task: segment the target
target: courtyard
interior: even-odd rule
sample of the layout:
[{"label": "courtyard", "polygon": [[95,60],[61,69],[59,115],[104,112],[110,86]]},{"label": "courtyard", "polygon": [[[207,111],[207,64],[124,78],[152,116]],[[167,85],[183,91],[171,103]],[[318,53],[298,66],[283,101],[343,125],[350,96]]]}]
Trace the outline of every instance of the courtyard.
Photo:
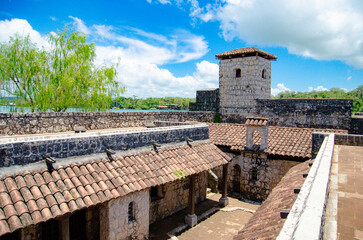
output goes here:
[{"label": "courtyard", "polygon": [[153,240],[175,239],[184,240],[192,239],[205,240],[213,240],[222,239],[231,240],[248,221],[252,216],[254,212],[258,209],[260,205],[256,203],[249,203],[229,196],[229,205],[223,208],[219,208],[218,204],[221,194],[213,193],[209,193],[206,200],[196,205],[196,213],[198,217],[198,224],[192,228],[187,227],[184,219],[187,213],[187,208],[160,221],[158,221],[150,225],[150,239]]}]

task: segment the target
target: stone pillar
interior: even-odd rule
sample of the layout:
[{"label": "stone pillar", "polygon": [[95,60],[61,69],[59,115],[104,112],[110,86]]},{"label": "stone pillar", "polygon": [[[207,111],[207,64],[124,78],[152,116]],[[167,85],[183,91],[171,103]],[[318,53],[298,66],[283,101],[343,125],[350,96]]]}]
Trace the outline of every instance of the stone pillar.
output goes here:
[{"label": "stone pillar", "polygon": [[69,223],[69,218],[65,218],[60,220],[59,221],[59,240],[70,240],[70,236]]},{"label": "stone pillar", "polygon": [[196,175],[193,175],[189,177],[189,201],[188,210],[188,214],[185,218],[186,223],[191,227],[194,227],[197,223],[197,217],[195,213],[195,181]]},{"label": "stone pillar", "polygon": [[219,205],[223,206],[224,207],[228,205],[229,203],[229,199],[227,197],[227,191],[228,171],[228,163],[224,165],[223,166],[223,173],[222,192],[222,196],[219,200]]}]

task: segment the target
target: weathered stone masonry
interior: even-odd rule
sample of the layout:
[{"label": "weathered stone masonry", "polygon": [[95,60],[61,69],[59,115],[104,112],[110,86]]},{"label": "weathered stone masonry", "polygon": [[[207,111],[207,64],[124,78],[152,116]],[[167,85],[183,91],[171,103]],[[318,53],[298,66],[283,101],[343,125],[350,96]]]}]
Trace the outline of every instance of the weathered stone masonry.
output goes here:
[{"label": "weathered stone masonry", "polygon": [[105,153],[106,148],[114,150],[127,150],[142,147],[149,146],[151,147],[154,141],[160,144],[175,142],[183,142],[187,137],[194,140],[199,140],[208,139],[209,130],[207,125],[203,124],[194,124],[196,125],[183,126],[165,127],[148,129],[119,131],[99,133],[88,133],[54,136],[44,136],[10,139],[6,139],[0,140],[0,167],[15,165],[24,165],[44,159],[47,155],[56,158],[63,158],[93,154],[98,153]]},{"label": "weathered stone masonry", "polygon": [[76,125],[83,126],[88,130],[130,127],[137,127],[144,126],[146,121],[169,121],[182,122],[187,121],[212,122],[214,118],[214,112],[91,112],[87,113],[75,112],[59,113],[43,112],[41,113],[0,113],[0,134],[10,135],[31,134],[41,133],[73,131]]},{"label": "weathered stone masonry", "polygon": [[[189,178],[181,178],[181,179],[164,185],[158,186],[158,197],[155,199],[151,199],[150,214],[150,224],[158,220],[162,219],[179,211],[187,207],[188,206],[189,186]],[[206,199],[207,176],[207,172],[203,172],[198,174],[196,178],[196,196],[195,203],[201,202]]]},{"label": "weathered stone masonry", "polygon": [[[277,57],[255,48],[242,48],[216,55],[220,59],[219,80],[219,88],[212,93],[216,93],[219,89],[219,106],[215,106],[215,98],[211,93],[204,90],[197,91],[196,103],[192,104],[190,110],[193,111],[203,111],[208,110],[217,112],[221,114],[222,122],[239,123],[245,123],[247,116],[253,116],[268,117],[270,120],[270,125],[297,127],[322,128],[345,129],[353,128],[356,134],[361,122],[354,120],[351,127],[351,116],[352,100],[348,99],[270,99],[271,91],[271,60],[276,60]],[[212,99],[208,102],[208,96]]]}]

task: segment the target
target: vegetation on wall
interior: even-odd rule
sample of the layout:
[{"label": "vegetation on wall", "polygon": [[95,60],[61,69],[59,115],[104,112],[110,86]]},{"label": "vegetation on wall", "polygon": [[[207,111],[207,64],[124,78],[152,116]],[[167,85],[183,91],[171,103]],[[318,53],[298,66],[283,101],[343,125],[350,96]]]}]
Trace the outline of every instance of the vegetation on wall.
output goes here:
[{"label": "vegetation on wall", "polygon": [[184,110],[188,108],[189,104],[189,102],[192,102],[196,100],[192,98],[171,97],[157,98],[151,98],[151,97],[144,99],[134,96],[132,97],[119,97],[115,99],[112,103],[111,107],[114,107],[126,109],[138,109],[149,110],[158,109],[160,105],[161,106],[168,106],[169,108],[173,105],[177,105],[180,110]]},{"label": "vegetation on wall", "polygon": [[328,91],[317,91],[305,92],[287,91],[279,93],[277,96],[273,96],[271,97],[276,99],[297,98],[309,98],[342,99],[353,99],[353,105],[352,112],[363,112],[363,85],[361,85],[355,89],[351,91],[346,91],[342,89],[337,88],[333,88]]},{"label": "vegetation on wall", "polygon": [[7,42],[0,43],[0,82],[2,91],[6,92],[6,96],[14,96],[16,105],[22,107],[30,107],[31,111],[45,111],[49,110],[59,112],[65,111],[68,108],[78,108],[85,111],[94,110],[103,110],[109,107],[113,97],[117,96],[125,90],[120,86],[116,79],[117,74],[115,66],[96,66],[93,62],[96,56],[95,51],[95,47],[93,43],[86,43],[86,35],[80,32],[74,31],[69,31],[66,27],[63,31],[59,31],[55,34],[49,34],[48,38],[50,45],[49,49],[40,49],[30,40],[29,36],[25,37],[16,35]]}]

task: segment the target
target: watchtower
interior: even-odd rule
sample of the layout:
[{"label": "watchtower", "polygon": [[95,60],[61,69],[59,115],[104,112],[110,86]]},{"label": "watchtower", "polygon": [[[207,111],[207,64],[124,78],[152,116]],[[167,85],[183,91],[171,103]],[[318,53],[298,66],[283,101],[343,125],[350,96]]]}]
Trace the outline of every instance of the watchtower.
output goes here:
[{"label": "watchtower", "polygon": [[234,50],[215,55],[217,59],[220,59],[219,70],[219,83],[220,113],[225,116],[231,115],[243,117],[254,114],[256,103],[255,99],[269,99],[271,94],[271,60],[275,60],[278,58],[271,54],[253,47],[248,47]]}]

